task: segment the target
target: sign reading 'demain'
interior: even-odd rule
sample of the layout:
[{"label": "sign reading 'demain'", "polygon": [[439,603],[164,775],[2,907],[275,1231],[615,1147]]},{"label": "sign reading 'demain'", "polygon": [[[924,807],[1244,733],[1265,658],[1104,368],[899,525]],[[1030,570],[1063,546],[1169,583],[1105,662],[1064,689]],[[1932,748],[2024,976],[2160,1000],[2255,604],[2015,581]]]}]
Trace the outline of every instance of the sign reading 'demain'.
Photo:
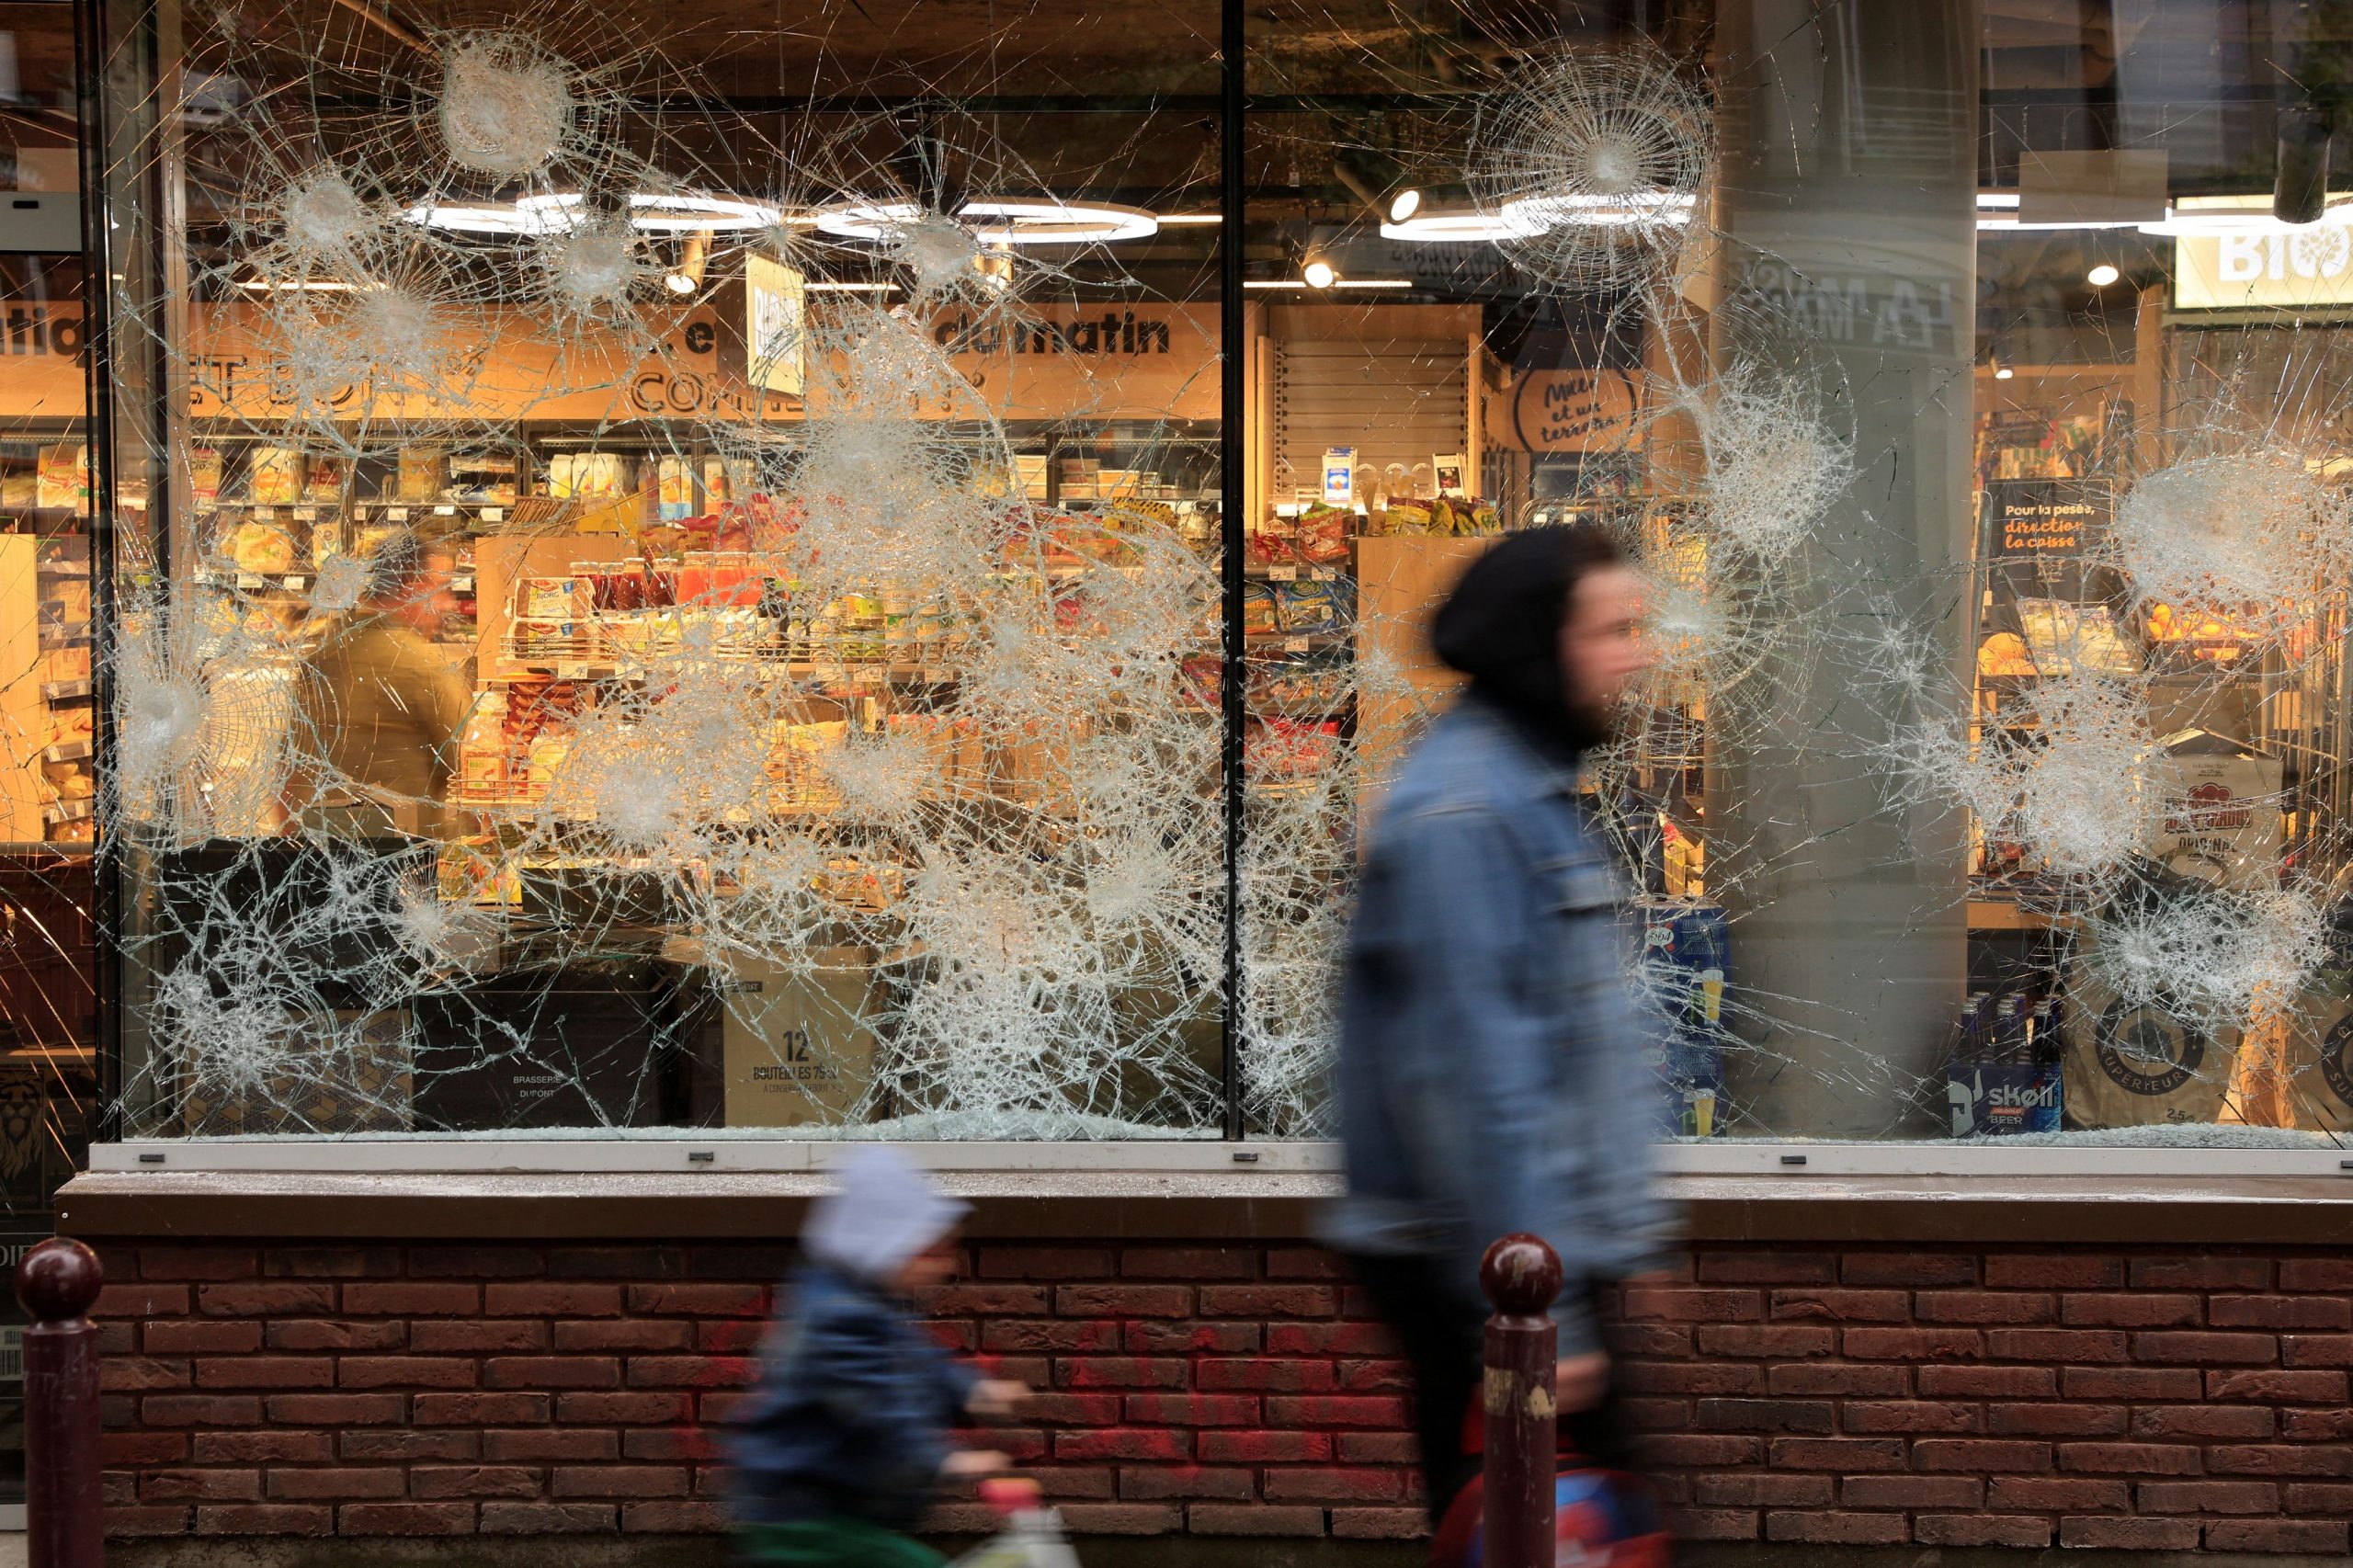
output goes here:
[{"label": "sign reading 'demain'", "polygon": [[2174,304],[2177,310],[2201,310],[2353,305],[2353,229],[2332,220],[2300,228],[2229,230],[2177,234],[2175,239]]}]

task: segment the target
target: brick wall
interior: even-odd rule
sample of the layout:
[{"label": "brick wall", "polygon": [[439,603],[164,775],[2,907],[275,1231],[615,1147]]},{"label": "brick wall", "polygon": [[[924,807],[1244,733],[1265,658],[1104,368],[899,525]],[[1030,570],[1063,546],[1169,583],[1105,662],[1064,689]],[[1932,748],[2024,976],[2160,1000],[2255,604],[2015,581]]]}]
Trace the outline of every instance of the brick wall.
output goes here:
[{"label": "brick wall", "polygon": [[[1707,1540],[2347,1552],[2353,1511],[2353,1260],[2296,1250],[1805,1250],[1701,1248],[1675,1284],[1629,1293],[1619,1332],[1643,1423],[1686,1533]],[[711,1433],[739,1399],[783,1248],[733,1245],[222,1245],[111,1248],[105,1298],[108,1494],[116,1534],[420,1536],[707,1531],[722,1527]],[[1302,1245],[977,1244],[936,1311],[948,1341],[1046,1391],[1019,1430],[990,1436],[1040,1475],[1073,1525],[1087,1532],[1396,1537],[1420,1529],[1402,1373],[1388,1339],[1325,1256]],[[977,1525],[970,1506],[943,1511],[943,1528]]]}]

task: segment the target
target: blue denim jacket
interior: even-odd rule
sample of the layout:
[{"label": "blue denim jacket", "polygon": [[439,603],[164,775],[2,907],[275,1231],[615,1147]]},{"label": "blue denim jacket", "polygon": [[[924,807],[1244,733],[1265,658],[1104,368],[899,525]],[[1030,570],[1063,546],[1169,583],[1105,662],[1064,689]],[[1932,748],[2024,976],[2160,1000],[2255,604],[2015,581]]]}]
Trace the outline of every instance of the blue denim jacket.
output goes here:
[{"label": "blue denim jacket", "polygon": [[[1324,1238],[1342,1251],[1431,1258],[1461,1313],[1486,1315],[1476,1276],[1484,1248],[1507,1232],[1536,1233],[1559,1252],[1568,1278],[1617,1279],[1661,1264],[1670,1219],[1654,1187],[1651,1101],[1656,1092],[1643,1050],[1656,1022],[1631,999],[1627,982],[1631,951],[1622,881],[1577,804],[1574,771],[1532,746],[1502,710],[1472,694],[1442,718],[1404,766],[1373,830],[1346,953],[1337,1094],[1348,1194],[1325,1219]],[[1601,1347],[1582,1290],[1568,1289],[1555,1310],[1563,1358]]]},{"label": "blue denim jacket", "polygon": [[779,1319],[762,1350],[762,1375],[729,1446],[736,1517],[745,1524],[781,1524],[847,1515],[896,1529],[911,1528],[936,1495],[950,1428],[959,1424],[977,1379],[921,1331],[902,1301],[837,1268],[806,1263],[789,1279]]}]

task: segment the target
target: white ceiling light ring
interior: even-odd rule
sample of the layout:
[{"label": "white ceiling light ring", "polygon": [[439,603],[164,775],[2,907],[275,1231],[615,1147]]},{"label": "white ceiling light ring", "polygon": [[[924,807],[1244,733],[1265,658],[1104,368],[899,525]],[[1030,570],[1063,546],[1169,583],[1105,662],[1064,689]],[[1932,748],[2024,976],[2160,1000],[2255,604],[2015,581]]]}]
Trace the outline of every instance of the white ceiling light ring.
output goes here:
[{"label": "white ceiling light ring", "polygon": [[641,230],[658,233],[753,230],[778,227],[783,219],[779,208],[737,199],[678,194],[662,195],[637,193],[629,197],[632,225]]},{"label": "white ceiling light ring", "polygon": [[[1142,210],[1090,202],[1068,202],[1040,198],[1037,199],[967,201],[955,215],[982,244],[1016,245],[1108,244],[1148,237],[1159,232],[1159,218]],[[813,218],[819,231],[840,237],[874,241],[888,240],[900,229],[923,218],[923,208],[909,202],[855,201],[820,210]]]},{"label": "white ceiling light ring", "polygon": [[406,208],[398,214],[402,221],[423,227],[447,232],[492,235],[533,237],[570,230],[578,221],[569,209],[537,207],[523,203],[509,205],[424,202]]},{"label": "white ceiling light ring", "polygon": [[880,240],[889,238],[896,230],[922,216],[922,208],[911,202],[849,202],[820,210],[813,214],[814,226],[824,233],[844,238]]},{"label": "white ceiling light ring", "polygon": [[1382,238],[1407,243],[1436,244],[1491,243],[1500,239],[1528,237],[1543,231],[1518,222],[1508,222],[1501,215],[1460,210],[1425,210],[1404,221],[1385,222],[1378,227]]},{"label": "white ceiling light ring", "polygon": [[1653,190],[1608,195],[1574,192],[1520,197],[1502,204],[1498,220],[1520,233],[1539,233],[1574,225],[1678,227],[1688,224],[1697,207],[1697,198],[1688,192]]}]

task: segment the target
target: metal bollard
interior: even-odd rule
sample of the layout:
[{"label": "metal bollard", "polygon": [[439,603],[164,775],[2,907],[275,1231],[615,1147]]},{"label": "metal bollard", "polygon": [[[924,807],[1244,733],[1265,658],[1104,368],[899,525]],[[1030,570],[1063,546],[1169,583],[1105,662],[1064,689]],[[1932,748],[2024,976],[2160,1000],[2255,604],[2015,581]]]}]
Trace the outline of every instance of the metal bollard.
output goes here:
[{"label": "metal bollard", "polygon": [[16,1267],[16,1296],[34,1319],[23,1341],[28,1568],[101,1568],[104,1555],[101,1503],[98,1330],[86,1316],[103,1284],[101,1265],[92,1249],[68,1238],[51,1238],[29,1250]]},{"label": "metal bollard", "polygon": [[1484,1255],[1480,1271],[1483,1290],[1495,1311],[1485,1325],[1483,1396],[1483,1562],[1486,1568],[1552,1568],[1555,1558],[1556,1403],[1554,1386],[1557,1331],[1546,1312],[1563,1288],[1563,1269],[1554,1250],[1534,1234],[1514,1233],[1495,1241]]}]

